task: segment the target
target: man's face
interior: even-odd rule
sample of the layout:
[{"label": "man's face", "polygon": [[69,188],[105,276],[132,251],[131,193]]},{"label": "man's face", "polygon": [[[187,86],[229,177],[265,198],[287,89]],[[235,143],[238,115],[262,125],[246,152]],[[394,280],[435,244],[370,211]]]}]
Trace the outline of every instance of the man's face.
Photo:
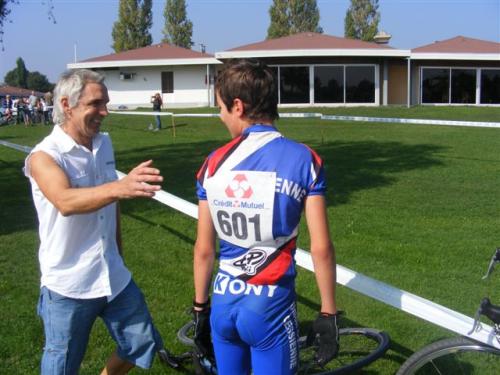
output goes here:
[{"label": "man's face", "polygon": [[107,89],[103,84],[97,83],[87,83],[76,106],[71,109],[70,122],[82,136],[91,138],[98,134],[100,130],[102,119],[108,115],[107,104],[109,100]]}]

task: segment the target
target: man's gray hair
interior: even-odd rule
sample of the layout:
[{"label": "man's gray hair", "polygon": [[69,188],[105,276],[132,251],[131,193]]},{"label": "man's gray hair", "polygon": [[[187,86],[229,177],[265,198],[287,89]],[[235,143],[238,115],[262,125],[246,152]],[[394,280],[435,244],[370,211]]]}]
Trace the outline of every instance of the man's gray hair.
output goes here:
[{"label": "man's gray hair", "polygon": [[69,105],[72,108],[77,105],[86,84],[89,83],[103,83],[104,79],[104,76],[91,70],[83,69],[78,70],[72,70],[64,72],[61,76],[54,90],[54,95],[53,120],[56,125],[64,122],[65,116],[61,102],[61,98],[67,97]]}]

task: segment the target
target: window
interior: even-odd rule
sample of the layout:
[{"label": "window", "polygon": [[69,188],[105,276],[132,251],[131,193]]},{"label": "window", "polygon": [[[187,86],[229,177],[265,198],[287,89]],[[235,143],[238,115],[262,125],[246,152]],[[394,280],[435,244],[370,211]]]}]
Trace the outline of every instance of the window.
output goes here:
[{"label": "window", "polygon": [[449,103],[449,73],[450,69],[446,68],[445,69],[437,68],[423,68],[422,71],[422,103]]},{"label": "window", "polygon": [[344,66],[318,66],[314,68],[314,87],[315,103],[344,103]]},{"label": "window", "polygon": [[174,79],[173,72],[161,72],[161,77],[162,93],[173,93],[174,91]]},{"label": "window", "polygon": [[375,68],[372,66],[346,66],[346,103],[371,103],[375,102]]},{"label": "window", "polygon": [[291,103],[310,103],[309,94],[309,67],[280,67],[280,103],[284,104]]},{"label": "window", "polygon": [[500,104],[500,69],[481,69],[481,79],[480,100],[481,104]]},{"label": "window", "polygon": [[476,71],[473,69],[452,69],[451,76],[451,103],[466,104],[474,104],[476,101]]}]

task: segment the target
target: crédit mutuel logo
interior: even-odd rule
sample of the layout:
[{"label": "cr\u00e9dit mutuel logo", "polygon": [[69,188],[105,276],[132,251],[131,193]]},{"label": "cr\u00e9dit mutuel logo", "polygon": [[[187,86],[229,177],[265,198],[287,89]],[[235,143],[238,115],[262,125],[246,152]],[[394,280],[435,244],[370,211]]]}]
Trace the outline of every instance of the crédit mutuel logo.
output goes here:
[{"label": "cr\u00e9dit mutuel logo", "polygon": [[254,196],[254,191],[247,177],[243,172],[235,175],[224,190],[225,194],[228,199],[226,200],[217,199],[213,201],[214,206],[222,207],[245,208],[254,209],[264,209],[264,203],[252,201],[249,200]]},{"label": "cr\u00e9dit mutuel logo", "polygon": [[248,199],[252,196],[253,192],[252,188],[249,183],[246,176],[243,174],[236,174],[225,190],[227,197],[232,198]]}]

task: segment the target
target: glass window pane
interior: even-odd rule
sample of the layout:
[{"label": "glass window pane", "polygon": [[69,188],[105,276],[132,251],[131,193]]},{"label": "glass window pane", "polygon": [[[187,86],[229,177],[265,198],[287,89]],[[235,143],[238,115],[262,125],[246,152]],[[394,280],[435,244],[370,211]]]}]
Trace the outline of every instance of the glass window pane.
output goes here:
[{"label": "glass window pane", "polygon": [[314,98],[315,103],[343,103],[344,101],[343,66],[320,66],[314,68]]},{"label": "glass window pane", "polygon": [[309,103],[309,67],[280,67],[280,103],[284,104],[289,103]]},{"label": "glass window pane", "polygon": [[447,68],[443,69],[439,68],[426,68],[422,70],[422,103],[449,103],[449,69]]},{"label": "glass window pane", "polygon": [[375,103],[375,68],[372,66],[346,66],[346,103]]},{"label": "glass window pane", "polygon": [[474,104],[476,100],[476,71],[473,69],[452,69],[451,86],[451,103]]},{"label": "glass window pane", "polygon": [[481,69],[481,93],[480,100],[481,104],[500,104],[500,69]]}]

